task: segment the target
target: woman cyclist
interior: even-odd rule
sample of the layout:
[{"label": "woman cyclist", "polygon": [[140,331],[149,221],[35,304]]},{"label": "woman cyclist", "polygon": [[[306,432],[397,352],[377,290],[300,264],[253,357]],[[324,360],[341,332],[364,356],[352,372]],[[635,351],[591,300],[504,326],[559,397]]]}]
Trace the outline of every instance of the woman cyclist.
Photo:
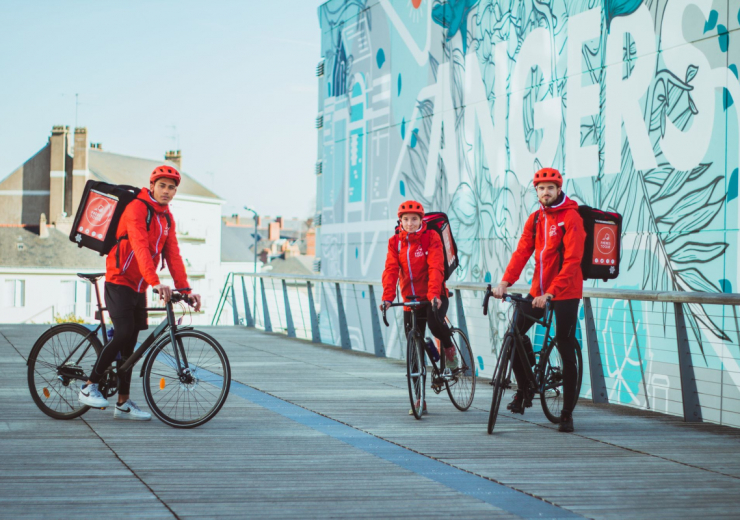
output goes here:
[{"label": "woman cyclist", "polygon": [[[396,234],[389,239],[387,257],[382,279],[383,291],[381,310],[386,310],[396,297],[396,287],[400,279],[401,296],[404,302],[410,301],[410,297],[415,295],[433,302],[431,306],[427,306],[417,317],[417,330],[422,337],[427,325],[434,336],[440,340],[444,348],[448,369],[453,370],[459,366],[455,349],[451,339],[451,331],[444,320],[449,304],[448,294],[444,281],[444,255],[442,242],[437,233],[428,230],[423,220],[424,210],[421,204],[410,199],[399,206],[398,213],[400,224]],[[404,322],[406,334],[410,331],[412,323],[411,309],[404,306]],[[426,403],[423,403],[423,414],[427,411]],[[410,409],[409,414],[414,414]]]}]

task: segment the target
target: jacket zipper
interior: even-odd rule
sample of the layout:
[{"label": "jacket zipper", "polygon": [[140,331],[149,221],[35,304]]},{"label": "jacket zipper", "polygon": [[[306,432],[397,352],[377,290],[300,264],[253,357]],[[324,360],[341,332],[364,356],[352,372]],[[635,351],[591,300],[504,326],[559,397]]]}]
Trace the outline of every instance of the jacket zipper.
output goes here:
[{"label": "jacket zipper", "polygon": [[407,260],[409,273],[410,277],[410,281],[412,292],[415,296],[416,293],[413,282],[413,275],[411,267],[410,258],[410,237],[411,236],[407,235]]},{"label": "jacket zipper", "polygon": [[132,258],[134,253],[133,250],[132,250],[129,255],[124,264],[123,270],[122,270],[121,274],[125,273],[126,270],[130,264]]},{"label": "jacket zipper", "polygon": [[544,295],[543,279],[542,272],[544,267],[543,264],[543,255],[545,250],[547,246],[547,214],[543,211],[545,218],[544,246],[543,247],[540,254],[540,274],[539,272],[540,278],[540,295]]}]

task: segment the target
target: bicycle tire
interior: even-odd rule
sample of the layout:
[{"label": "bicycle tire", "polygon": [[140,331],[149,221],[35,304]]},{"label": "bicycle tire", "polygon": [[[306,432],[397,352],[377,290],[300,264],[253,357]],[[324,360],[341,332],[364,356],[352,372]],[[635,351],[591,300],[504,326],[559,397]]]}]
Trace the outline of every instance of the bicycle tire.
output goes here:
[{"label": "bicycle tire", "polygon": [[414,331],[410,331],[408,335],[406,363],[407,363],[407,379],[411,409],[416,420],[422,420],[423,409],[425,398],[425,376],[426,368],[424,362],[424,357],[422,351],[422,346],[419,342]]},{"label": "bicycle tire", "polygon": [[512,344],[512,340],[511,336],[507,334],[504,340],[497,363],[492,380],[493,390],[493,394],[491,408],[489,414],[488,425],[487,430],[488,434],[492,434],[497,419],[499,408],[505,392],[505,376],[508,371],[511,359]]},{"label": "bicycle tire", "polygon": [[446,389],[451,401],[456,408],[461,411],[465,411],[469,409],[473,402],[475,392],[476,378],[475,359],[469,342],[466,336],[462,330],[455,328],[451,328],[452,340],[455,347],[459,362],[461,366],[453,372],[454,381],[451,385],[446,379],[445,383]]},{"label": "bicycle tire", "polygon": [[[556,345],[556,341],[552,340],[542,355],[546,357],[545,358],[542,382],[540,389],[540,398],[543,410],[549,421],[555,424],[559,424],[563,398],[562,395],[562,363]],[[576,347],[576,363],[578,372],[575,396],[576,402],[580,394],[583,372],[583,366],[581,349]]]},{"label": "bicycle tire", "polygon": [[[204,333],[195,330],[175,331],[175,338],[185,351],[192,378],[188,381],[182,381],[177,373],[174,352],[169,334],[153,347],[157,349],[146,360],[144,368],[144,394],[146,402],[154,415],[165,424],[177,428],[193,428],[205,424],[217,414],[225,403],[229,393],[231,378],[230,365],[225,351],[215,339]],[[197,395],[202,397],[204,401],[198,401]],[[210,388],[216,388],[215,394]]]},{"label": "bicycle tire", "polygon": [[[41,411],[54,419],[67,420],[76,418],[88,411],[90,407],[79,403],[78,394],[80,387],[88,378],[103,347],[98,337],[87,328],[79,324],[65,323],[53,327],[42,334],[33,346],[28,359],[27,380],[32,399]],[[79,377],[65,377],[60,371],[59,363],[68,357],[74,346],[79,344],[86,351],[79,364],[68,363],[68,371],[79,371]]]}]

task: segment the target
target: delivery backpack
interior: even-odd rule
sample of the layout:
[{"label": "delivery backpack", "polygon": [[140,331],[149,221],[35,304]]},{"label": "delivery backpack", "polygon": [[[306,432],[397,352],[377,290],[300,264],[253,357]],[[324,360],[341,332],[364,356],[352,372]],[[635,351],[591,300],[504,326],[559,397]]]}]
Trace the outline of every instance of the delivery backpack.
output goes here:
[{"label": "delivery backpack", "polygon": [[[424,215],[423,221],[427,226],[427,231],[432,231],[437,233],[441,240],[444,252],[444,280],[447,281],[459,265],[459,260],[457,254],[457,249],[448,218],[446,214],[441,212],[432,212]],[[430,236],[425,233],[421,237],[421,244],[425,253],[428,253]],[[396,236],[401,231],[400,219],[395,229]],[[401,243],[398,239],[398,249],[400,253]]]},{"label": "delivery backpack", "polygon": [[[603,211],[583,205],[579,205],[578,211],[583,221],[586,236],[581,267],[584,280],[591,279],[601,279],[605,281],[618,278],[619,272],[619,263],[621,256],[622,215]],[[540,212],[537,210],[534,221],[534,235],[536,238],[537,226]],[[563,246],[561,242],[561,250]]]},{"label": "delivery backpack", "polygon": [[[148,232],[155,210],[146,202],[137,198],[141,190],[128,185],[115,185],[103,182],[88,180],[85,186],[69,237],[71,241],[76,243],[80,248],[84,247],[96,251],[102,256],[108,254],[119,241],[129,238],[125,235],[117,239],[116,234],[121,216],[126,208],[132,201],[137,200],[147,206],[146,226]],[[169,227],[171,227],[170,214],[164,213]]]}]

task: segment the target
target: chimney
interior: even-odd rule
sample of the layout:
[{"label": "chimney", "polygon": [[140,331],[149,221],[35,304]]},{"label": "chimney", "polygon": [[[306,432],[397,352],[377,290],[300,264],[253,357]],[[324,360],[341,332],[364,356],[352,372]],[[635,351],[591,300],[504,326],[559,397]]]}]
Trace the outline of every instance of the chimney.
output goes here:
[{"label": "chimney", "polygon": [[270,253],[269,249],[264,249],[260,252],[259,256],[260,260],[261,261],[263,265],[267,265],[269,258],[269,253]]},{"label": "chimney", "polygon": [[57,125],[52,128],[52,133],[49,141],[50,145],[50,185],[49,208],[49,219],[54,223],[63,216],[64,209],[67,147],[67,135],[68,129],[64,126]]},{"label": "chimney", "polygon": [[316,248],[316,232],[314,228],[310,228],[306,234],[306,256],[315,256]]},{"label": "chimney", "polygon": [[278,221],[269,223],[268,232],[268,240],[273,241],[280,239],[280,225]]},{"label": "chimney", "polygon": [[283,217],[279,216],[277,218],[276,216],[276,221],[279,225],[279,228],[282,229],[283,229]]},{"label": "chimney", "polygon": [[74,135],[74,149],[73,168],[72,191],[72,198],[71,215],[75,215],[77,211],[82,195],[88,174],[88,139],[87,130],[84,126],[80,128],[75,128]]},{"label": "chimney", "polygon": [[165,153],[165,160],[175,163],[177,169],[182,173],[182,158],[180,150],[170,150]]},{"label": "chimney", "polygon": [[39,237],[42,239],[48,238],[49,234],[47,224],[47,219],[45,214],[41,213],[40,217],[39,230]]}]

